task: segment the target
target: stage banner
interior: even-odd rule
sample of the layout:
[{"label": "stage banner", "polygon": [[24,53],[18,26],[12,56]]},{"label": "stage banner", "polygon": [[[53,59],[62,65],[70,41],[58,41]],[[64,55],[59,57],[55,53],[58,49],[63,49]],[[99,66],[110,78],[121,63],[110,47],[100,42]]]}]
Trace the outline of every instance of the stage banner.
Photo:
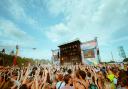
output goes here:
[{"label": "stage banner", "polygon": [[52,60],[53,60],[55,64],[59,62],[59,56],[60,56],[59,52],[60,54],[59,49],[55,49],[57,50],[52,50]]},{"label": "stage banner", "polygon": [[89,41],[82,43],[81,48],[83,50],[89,49],[96,48],[97,44],[96,40],[92,40],[90,41]]},{"label": "stage banner", "polygon": [[84,59],[85,58],[95,58],[95,56],[94,47],[93,49],[89,49],[83,50]]},{"label": "stage banner", "polygon": [[85,42],[81,44],[81,51],[82,57],[82,61],[84,64],[95,65],[98,63],[97,60],[97,40],[95,39],[93,40],[92,40]]}]

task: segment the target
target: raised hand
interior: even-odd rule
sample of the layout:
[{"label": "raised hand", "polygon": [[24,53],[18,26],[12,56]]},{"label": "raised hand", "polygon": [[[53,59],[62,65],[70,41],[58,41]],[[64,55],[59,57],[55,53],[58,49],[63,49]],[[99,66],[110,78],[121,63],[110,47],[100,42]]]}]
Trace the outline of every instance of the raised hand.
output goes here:
[{"label": "raised hand", "polygon": [[30,64],[29,62],[26,73],[25,74],[24,80],[23,80],[22,84],[26,84],[26,81],[28,76],[30,72],[29,67],[30,69]]}]

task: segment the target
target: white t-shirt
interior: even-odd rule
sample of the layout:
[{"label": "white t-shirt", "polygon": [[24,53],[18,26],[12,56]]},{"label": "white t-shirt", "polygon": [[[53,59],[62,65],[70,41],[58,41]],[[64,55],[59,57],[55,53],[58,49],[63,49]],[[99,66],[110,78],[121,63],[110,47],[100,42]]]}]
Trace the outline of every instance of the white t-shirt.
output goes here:
[{"label": "white t-shirt", "polygon": [[113,84],[117,84],[117,80],[118,82],[117,78],[114,78],[113,82],[115,83]]},{"label": "white t-shirt", "polygon": [[64,86],[60,89],[76,89],[72,86]]},{"label": "white t-shirt", "polygon": [[[59,89],[57,88],[61,89],[64,85],[65,87],[65,82],[59,81],[58,83],[57,81],[56,88],[57,89]],[[60,85],[60,88],[59,87]]]}]

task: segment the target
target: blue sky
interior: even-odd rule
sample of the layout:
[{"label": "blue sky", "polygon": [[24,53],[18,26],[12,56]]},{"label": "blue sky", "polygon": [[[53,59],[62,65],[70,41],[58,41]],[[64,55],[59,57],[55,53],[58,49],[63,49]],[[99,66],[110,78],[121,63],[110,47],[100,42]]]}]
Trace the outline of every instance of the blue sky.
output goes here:
[{"label": "blue sky", "polygon": [[[126,54],[128,54],[128,0],[0,0],[0,45],[5,46],[7,51],[13,50],[15,45],[18,44],[20,48],[19,55],[22,56],[42,59],[43,58],[50,59],[51,57],[51,49],[56,49],[58,45],[67,41],[70,41],[74,39],[79,38],[82,42],[93,39],[97,36],[98,37],[99,47],[102,61],[109,61],[111,58],[111,50],[113,53],[113,55],[116,60],[120,60],[120,58],[118,54],[118,48],[119,46],[123,46],[125,50]],[[36,50],[32,50],[33,47],[37,48]],[[1,47],[0,47],[1,50],[3,48]]]}]

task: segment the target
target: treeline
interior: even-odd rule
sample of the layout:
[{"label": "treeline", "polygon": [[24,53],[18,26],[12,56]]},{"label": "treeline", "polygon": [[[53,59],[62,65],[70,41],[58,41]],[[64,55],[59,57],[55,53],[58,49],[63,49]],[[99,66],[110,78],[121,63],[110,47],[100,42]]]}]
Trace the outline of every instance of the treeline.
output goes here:
[{"label": "treeline", "polygon": [[[0,65],[7,66],[12,66],[13,64],[14,55],[4,54],[0,53]],[[17,59],[17,65],[20,66],[25,66],[29,63],[34,64],[36,62],[31,58],[27,58],[18,56]]]},{"label": "treeline", "polygon": [[35,59],[35,63],[38,64],[52,64],[52,61],[47,59],[40,59],[42,60]]},{"label": "treeline", "polygon": [[122,61],[124,62],[128,62],[128,58],[126,58]]}]

